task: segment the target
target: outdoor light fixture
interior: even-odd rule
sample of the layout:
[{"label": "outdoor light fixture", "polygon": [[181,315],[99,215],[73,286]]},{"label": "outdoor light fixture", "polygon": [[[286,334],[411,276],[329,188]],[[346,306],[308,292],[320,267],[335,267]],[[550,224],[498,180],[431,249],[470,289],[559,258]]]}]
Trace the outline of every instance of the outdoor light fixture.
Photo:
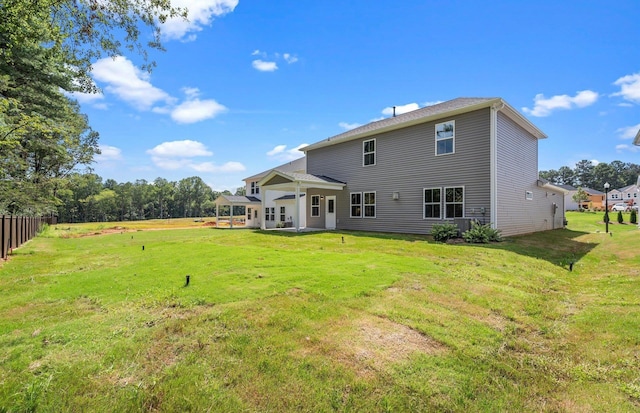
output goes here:
[{"label": "outdoor light fixture", "polygon": [[399,192],[393,192],[392,195],[392,199],[395,200],[399,200]]},{"label": "outdoor light fixture", "polygon": [[605,193],[605,217],[604,217],[606,229],[606,233],[609,233],[608,228],[609,218],[608,211],[609,213],[608,204],[608,191],[610,187],[610,185],[607,181],[604,185]]}]

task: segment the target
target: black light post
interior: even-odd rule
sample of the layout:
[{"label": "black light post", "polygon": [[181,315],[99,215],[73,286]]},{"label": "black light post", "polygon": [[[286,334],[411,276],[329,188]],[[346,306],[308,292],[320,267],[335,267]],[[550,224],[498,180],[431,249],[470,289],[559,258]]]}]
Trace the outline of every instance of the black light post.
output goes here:
[{"label": "black light post", "polygon": [[606,233],[608,233],[608,226],[609,220],[608,211],[609,213],[608,204],[608,192],[610,185],[607,181],[604,185],[605,193],[605,217],[604,217],[606,228]]}]

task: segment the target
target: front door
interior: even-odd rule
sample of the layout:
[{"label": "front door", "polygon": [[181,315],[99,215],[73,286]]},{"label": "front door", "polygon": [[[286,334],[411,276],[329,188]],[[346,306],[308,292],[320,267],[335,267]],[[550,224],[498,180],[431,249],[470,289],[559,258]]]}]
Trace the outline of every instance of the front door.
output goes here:
[{"label": "front door", "polygon": [[336,228],[336,196],[326,196],[326,200],[325,223],[325,228],[328,229],[332,229],[332,230]]}]

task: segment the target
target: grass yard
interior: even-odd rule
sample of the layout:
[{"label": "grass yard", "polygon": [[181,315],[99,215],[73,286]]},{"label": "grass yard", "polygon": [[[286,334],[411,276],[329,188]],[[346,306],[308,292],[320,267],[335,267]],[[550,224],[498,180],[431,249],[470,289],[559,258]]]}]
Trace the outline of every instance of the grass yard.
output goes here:
[{"label": "grass yard", "polygon": [[429,237],[347,232],[290,233],[266,231],[216,229],[188,220],[109,224],[59,225],[21,247],[0,268],[0,412],[112,412],[116,411],[309,412],[509,411],[630,412],[640,410],[640,231],[633,225],[609,224],[612,235],[606,235],[601,213],[568,213],[569,229],[510,238],[496,245],[436,244]]}]

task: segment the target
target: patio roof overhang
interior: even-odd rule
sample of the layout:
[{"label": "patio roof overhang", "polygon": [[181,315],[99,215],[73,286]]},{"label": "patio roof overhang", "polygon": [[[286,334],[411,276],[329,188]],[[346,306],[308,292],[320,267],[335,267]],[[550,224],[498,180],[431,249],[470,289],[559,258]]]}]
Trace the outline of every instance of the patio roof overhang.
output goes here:
[{"label": "patio roof overhang", "polygon": [[260,205],[261,200],[255,197],[249,196],[240,196],[224,195],[220,195],[214,202],[215,205],[235,205],[239,206],[254,205]]},{"label": "patio roof overhang", "polygon": [[273,170],[261,180],[257,183],[261,187],[272,190],[293,191],[297,190],[301,191],[305,191],[310,188],[334,190],[341,190],[347,185],[345,183],[323,175],[317,175],[297,173],[285,173],[277,170]]}]

